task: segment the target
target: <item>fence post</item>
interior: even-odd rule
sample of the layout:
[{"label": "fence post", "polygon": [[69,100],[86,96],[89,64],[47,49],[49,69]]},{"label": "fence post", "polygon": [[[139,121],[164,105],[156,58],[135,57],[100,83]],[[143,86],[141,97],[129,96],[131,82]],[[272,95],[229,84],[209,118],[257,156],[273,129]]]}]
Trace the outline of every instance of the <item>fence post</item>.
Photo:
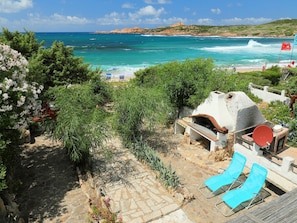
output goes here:
[{"label": "fence post", "polygon": [[286,97],[286,91],[284,90],[281,91],[281,96],[284,97]]},{"label": "fence post", "polygon": [[293,164],[295,160],[294,158],[287,156],[288,157],[284,157],[282,161],[281,170],[283,173],[288,173],[286,172],[292,171],[292,167],[291,164]]}]

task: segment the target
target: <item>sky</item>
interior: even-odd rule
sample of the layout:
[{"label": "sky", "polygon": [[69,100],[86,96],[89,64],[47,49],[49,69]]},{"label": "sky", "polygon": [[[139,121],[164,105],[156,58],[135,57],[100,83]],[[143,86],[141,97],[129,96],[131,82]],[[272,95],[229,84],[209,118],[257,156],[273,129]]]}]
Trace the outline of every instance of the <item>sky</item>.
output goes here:
[{"label": "sky", "polygon": [[182,22],[187,25],[247,25],[253,25],[262,24],[281,19],[296,19],[297,0],[201,0],[0,0],[0,28],[6,28],[11,31],[58,32],[82,32],[109,31],[117,29],[137,27],[144,28],[156,28],[160,26],[168,26],[178,22]]}]

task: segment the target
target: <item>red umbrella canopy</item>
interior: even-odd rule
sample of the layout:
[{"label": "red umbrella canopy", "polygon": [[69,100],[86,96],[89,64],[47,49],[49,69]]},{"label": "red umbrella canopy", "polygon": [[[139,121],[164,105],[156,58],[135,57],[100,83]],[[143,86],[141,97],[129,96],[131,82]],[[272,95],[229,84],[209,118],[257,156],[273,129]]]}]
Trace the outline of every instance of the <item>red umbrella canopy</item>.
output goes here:
[{"label": "red umbrella canopy", "polygon": [[281,48],[281,50],[291,50],[291,44],[287,42],[283,42]]}]

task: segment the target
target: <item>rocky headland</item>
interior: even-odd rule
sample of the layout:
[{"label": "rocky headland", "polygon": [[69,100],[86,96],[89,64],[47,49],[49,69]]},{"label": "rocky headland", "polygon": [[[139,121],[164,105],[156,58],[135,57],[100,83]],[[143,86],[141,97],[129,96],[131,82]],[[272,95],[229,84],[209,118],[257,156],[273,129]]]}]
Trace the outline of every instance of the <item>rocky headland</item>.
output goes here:
[{"label": "rocky headland", "polygon": [[279,20],[272,22],[264,24],[258,25],[245,25],[223,26],[192,25],[185,25],[184,23],[180,22],[174,24],[169,26],[163,26],[155,28],[143,28],[137,27],[118,29],[106,32],[98,31],[94,32],[99,34],[103,33],[124,34],[134,34],[157,35],[181,35],[204,36],[223,36],[234,37],[238,36],[242,37],[244,36],[271,37],[277,38],[278,37],[282,37],[292,38],[297,32],[297,19],[287,19],[283,20]]}]

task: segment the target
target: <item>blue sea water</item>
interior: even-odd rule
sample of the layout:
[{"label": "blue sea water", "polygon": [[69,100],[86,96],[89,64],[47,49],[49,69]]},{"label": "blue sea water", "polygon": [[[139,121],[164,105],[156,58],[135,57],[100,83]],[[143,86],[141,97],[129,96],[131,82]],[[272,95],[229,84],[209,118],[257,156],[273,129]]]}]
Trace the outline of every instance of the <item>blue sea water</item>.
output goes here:
[{"label": "blue sea water", "polygon": [[[50,47],[53,41],[62,41],[67,46],[74,47],[74,54],[81,57],[94,68],[99,67],[108,73],[118,74],[131,75],[137,70],[150,66],[164,63],[172,61],[183,61],[187,59],[202,58],[212,58],[216,66],[226,68],[235,66],[240,68],[261,67],[265,65],[267,67],[278,64],[288,65],[293,60],[297,60],[297,49],[294,53],[293,38],[266,38],[244,37],[223,37],[211,36],[207,37],[187,36],[158,36],[134,34],[106,34],[84,33],[35,33],[38,41],[45,40],[45,47]],[[283,42],[289,42],[292,46],[292,50],[288,51],[282,51],[281,46]]]}]

